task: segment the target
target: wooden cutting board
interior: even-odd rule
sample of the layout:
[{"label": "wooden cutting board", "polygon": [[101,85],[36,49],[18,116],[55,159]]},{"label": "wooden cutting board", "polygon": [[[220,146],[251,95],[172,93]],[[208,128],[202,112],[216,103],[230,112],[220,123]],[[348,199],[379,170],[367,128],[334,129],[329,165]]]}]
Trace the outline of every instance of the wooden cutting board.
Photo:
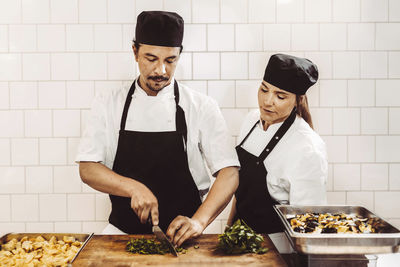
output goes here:
[{"label": "wooden cutting board", "polygon": [[[161,255],[143,255],[133,254],[125,251],[126,243],[132,238],[139,238],[144,236],[142,235],[94,235],[72,264],[74,266],[116,266],[120,267],[127,266],[216,266],[221,267],[246,266],[250,267],[267,266],[282,267],[287,266],[269,238],[265,236],[264,247],[270,248],[268,252],[264,254],[225,255],[215,251],[218,235],[205,234],[185,245],[188,250],[185,254],[179,254],[179,257],[175,257],[171,254]],[[144,235],[147,238],[155,237],[152,235]],[[196,244],[200,247],[197,249],[193,248]]]}]

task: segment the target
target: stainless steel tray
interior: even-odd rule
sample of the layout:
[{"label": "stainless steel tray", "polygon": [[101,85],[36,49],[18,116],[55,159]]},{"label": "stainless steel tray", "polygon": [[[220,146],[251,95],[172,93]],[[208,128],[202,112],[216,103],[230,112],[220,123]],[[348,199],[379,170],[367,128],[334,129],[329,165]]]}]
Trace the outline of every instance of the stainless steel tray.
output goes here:
[{"label": "stainless steel tray", "polygon": [[58,239],[62,240],[63,236],[71,236],[75,237],[75,239],[81,242],[84,242],[81,247],[77,253],[71,261],[71,263],[73,262],[86,245],[89,241],[93,235],[93,233],[88,234],[76,233],[9,233],[0,237],[0,246],[8,242],[14,238],[18,240],[22,239],[24,236],[28,236],[28,238],[34,237],[41,236],[47,240],[48,240],[53,236],[54,236]]},{"label": "stainless steel tray", "polygon": [[[275,205],[274,208],[282,221],[285,229],[285,233],[289,240],[292,246],[297,252],[305,254],[375,254],[394,253],[399,252],[400,240],[400,231],[389,223],[363,207],[359,206],[305,206],[283,205]],[[380,218],[387,226],[385,233],[355,234],[310,233],[298,233],[292,230],[287,218],[298,214],[309,213],[307,212],[330,213],[341,213],[352,214],[370,218]]]}]

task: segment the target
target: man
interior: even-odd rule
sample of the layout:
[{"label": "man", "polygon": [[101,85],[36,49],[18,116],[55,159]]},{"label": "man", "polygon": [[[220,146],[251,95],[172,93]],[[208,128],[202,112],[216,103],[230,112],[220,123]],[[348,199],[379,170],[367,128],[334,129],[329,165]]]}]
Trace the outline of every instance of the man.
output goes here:
[{"label": "man", "polygon": [[[182,48],[184,21],[177,13],[157,11],[141,12],[137,19],[136,33],[133,50],[140,71],[140,75],[129,88],[111,92],[104,96],[98,96],[94,101],[76,160],[79,164],[80,174],[83,181],[95,189],[110,194],[112,209],[109,219],[110,224],[104,231],[114,233],[151,233],[151,224],[160,226],[177,246],[189,238],[199,236],[203,231],[228,204],[238,185],[238,169],[239,163],[235,152],[229,143],[229,136],[225,122],[215,101],[176,82],[174,75]],[[202,204],[202,196],[208,191],[210,180],[205,165],[205,161],[216,180]]]}]

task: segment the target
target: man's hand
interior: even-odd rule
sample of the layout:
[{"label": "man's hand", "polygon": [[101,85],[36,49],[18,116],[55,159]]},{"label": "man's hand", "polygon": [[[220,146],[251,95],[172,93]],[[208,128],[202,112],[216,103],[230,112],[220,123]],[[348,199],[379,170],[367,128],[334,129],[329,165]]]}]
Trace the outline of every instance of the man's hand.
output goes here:
[{"label": "man's hand", "polygon": [[173,243],[179,247],[182,243],[188,239],[193,237],[197,237],[201,235],[205,227],[198,221],[185,216],[177,216],[170,224],[167,230],[166,235],[171,239],[172,243]]},{"label": "man's hand", "polygon": [[151,191],[143,184],[139,182],[135,182],[134,190],[131,190],[131,206],[134,211],[138,216],[142,224],[146,223],[150,213],[151,215],[153,225],[158,225],[159,221],[158,203],[157,199]]}]

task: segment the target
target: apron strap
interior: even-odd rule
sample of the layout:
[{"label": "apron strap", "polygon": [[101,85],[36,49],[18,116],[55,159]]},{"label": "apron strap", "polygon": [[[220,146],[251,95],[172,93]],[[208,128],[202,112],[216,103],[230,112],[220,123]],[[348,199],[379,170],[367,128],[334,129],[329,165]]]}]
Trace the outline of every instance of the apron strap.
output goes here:
[{"label": "apron strap", "polygon": [[258,158],[258,162],[263,162],[266,158],[269,155],[276,145],[285,134],[293,123],[296,117],[296,108],[293,108],[292,112],[279,128],[270,141],[259,156]]},{"label": "apron strap", "polygon": [[176,131],[182,134],[184,141],[184,145],[186,149],[187,141],[187,126],[185,118],[185,113],[183,109],[179,106],[179,90],[178,85],[176,79],[174,82],[174,91],[176,107]]},{"label": "apron strap", "polygon": [[[178,85],[176,80],[174,80],[174,92],[176,107],[176,131],[182,134],[184,140],[184,144],[186,148],[187,140],[187,127],[186,123],[184,110],[179,106],[179,90]],[[126,122],[127,117],[129,108],[132,100],[132,96],[135,90],[136,83],[136,79],[132,84],[128,93],[125,103],[121,120],[120,129],[121,130],[125,130]]]},{"label": "apron strap", "polygon": [[243,144],[247,139],[253,131],[257,124],[258,124],[259,120],[257,120],[257,121],[253,126],[250,131],[249,131],[245,137],[238,146],[242,146]]},{"label": "apron strap", "polygon": [[132,100],[132,96],[135,90],[135,87],[136,81],[135,79],[131,86],[126,99],[122,115],[120,127],[120,130],[125,130],[126,121],[129,108]]}]

